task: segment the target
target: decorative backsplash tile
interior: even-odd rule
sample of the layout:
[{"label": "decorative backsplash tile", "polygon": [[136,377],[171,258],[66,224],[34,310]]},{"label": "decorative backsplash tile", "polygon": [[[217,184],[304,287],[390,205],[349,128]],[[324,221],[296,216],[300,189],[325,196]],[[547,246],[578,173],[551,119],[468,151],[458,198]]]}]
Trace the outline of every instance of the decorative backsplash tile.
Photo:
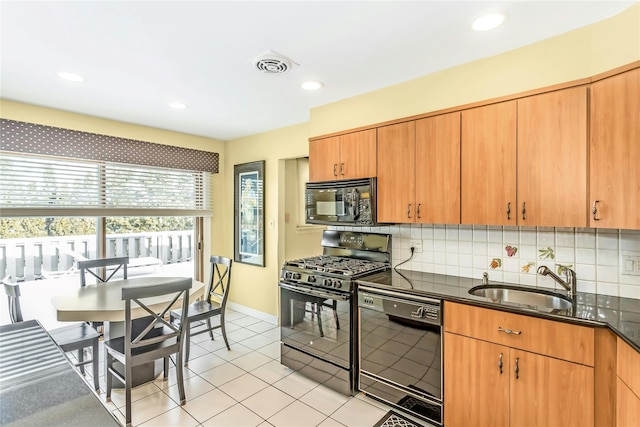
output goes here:
[{"label": "decorative backsplash tile", "polygon": [[[408,269],[482,279],[483,272],[488,272],[490,280],[549,288],[558,288],[553,279],[537,275],[537,268],[544,265],[560,275],[563,268],[572,268],[577,274],[579,291],[640,299],[640,276],[625,275],[620,273],[621,256],[623,251],[640,252],[640,231],[578,228],[471,226],[466,225],[411,225],[406,224],[366,228],[352,228],[354,230],[393,234],[393,266],[411,257],[410,240],[422,239],[423,251],[415,253],[412,259],[402,266]],[[346,227],[333,227],[337,229],[350,229]]]}]

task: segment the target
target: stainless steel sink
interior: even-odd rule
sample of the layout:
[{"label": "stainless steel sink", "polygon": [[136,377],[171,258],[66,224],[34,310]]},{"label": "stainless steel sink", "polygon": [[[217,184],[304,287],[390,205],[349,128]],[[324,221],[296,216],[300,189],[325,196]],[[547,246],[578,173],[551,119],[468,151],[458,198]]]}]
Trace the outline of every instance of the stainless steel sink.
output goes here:
[{"label": "stainless steel sink", "polygon": [[502,302],[519,304],[541,309],[558,310],[569,310],[572,306],[572,301],[566,296],[550,291],[540,289],[526,288],[518,286],[500,285],[481,285],[468,290],[469,294],[490,299],[493,302]]}]

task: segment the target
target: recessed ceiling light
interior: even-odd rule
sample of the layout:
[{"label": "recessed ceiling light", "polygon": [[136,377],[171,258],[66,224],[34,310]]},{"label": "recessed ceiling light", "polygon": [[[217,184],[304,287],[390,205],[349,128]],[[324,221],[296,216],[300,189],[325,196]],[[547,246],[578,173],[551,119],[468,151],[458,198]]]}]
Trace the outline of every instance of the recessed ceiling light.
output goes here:
[{"label": "recessed ceiling light", "polygon": [[317,90],[323,87],[325,85],[321,82],[315,81],[306,81],[308,82],[304,82],[300,85],[303,89],[311,91]]},{"label": "recessed ceiling light", "polygon": [[84,82],[85,80],[86,79],[82,76],[77,74],[62,71],[57,73],[58,77],[65,80],[73,82]]},{"label": "recessed ceiling light", "polygon": [[179,102],[172,102],[168,104],[170,108],[182,110],[187,108],[187,105],[183,103]]},{"label": "recessed ceiling light", "polygon": [[472,24],[472,28],[476,31],[487,31],[493,29],[497,27],[503,23],[505,19],[505,15],[501,13],[489,13],[478,18],[474,20]]}]

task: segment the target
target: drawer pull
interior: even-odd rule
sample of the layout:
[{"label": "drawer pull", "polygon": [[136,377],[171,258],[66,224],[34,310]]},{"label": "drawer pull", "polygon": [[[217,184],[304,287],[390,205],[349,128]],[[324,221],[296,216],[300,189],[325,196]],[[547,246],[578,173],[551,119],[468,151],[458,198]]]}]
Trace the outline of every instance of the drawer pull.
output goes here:
[{"label": "drawer pull", "polygon": [[514,370],[516,379],[520,378],[519,377],[519,358],[516,358],[515,361],[515,366]]},{"label": "drawer pull", "polygon": [[503,333],[510,334],[519,335],[523,332],[519,331],[515,331],[508,329],[504,329],[500,327],[498,327],[498,331],[501,332],[505,332]]},{"label": "drawer pull", "polygon": [[499,361],[498,365],[501,375],[503,372],[503,353],[500,353],[499,357]]}]

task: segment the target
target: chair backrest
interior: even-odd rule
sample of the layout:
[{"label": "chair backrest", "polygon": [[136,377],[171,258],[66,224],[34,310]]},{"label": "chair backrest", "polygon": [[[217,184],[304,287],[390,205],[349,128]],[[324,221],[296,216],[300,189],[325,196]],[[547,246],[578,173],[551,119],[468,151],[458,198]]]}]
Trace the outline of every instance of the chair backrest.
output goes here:
[{"label": "chair backrest", "polygon": [[231,280],[231,269],[233,261],[229,258],[214,255],[210,257],[211,268],[210,279],[207,285],[206,293],[208,302],[211,302],[212,295],[220,299],[220,305],[222,310],[224,310],[228,298]]},{"label": "chair backrest", "polygon": [[12,278],[10,275],[3,278],[2,283],[6,294],[8,299],[9,315],[12,323],[22,322],[24,320],[22,313],[19,299],[20,295],[20,288],[18,283],[12,283]]},{"label": "chair backrest", "polygon": [[[108,282],[121,268],[123,272],[123,278],[127,280],[127,266],[129,262],[129,257],[114,257],[112,258],[82,260],[77,262],[78,268],[80,272],[80,286],[83,287],[86,285],[86,271],[97,279],[99,283]],[[110,273],[107,277],[106,273],[102,275],[100,270],[98,269],[116,266]],[[97,271],[93,271],[94,267]]]},{"label": "chair backrest", "polygon": [[[178,278],[173,282],[164,284],[129,287],[122,288],[122,298],[125,302],[125,358],[130,358],[134,349],[160,343],[178,337],[177,344],[181,345],[184,336],[183,321],[177,326],[168,321],[164,318],[181,298],[183,320],[187,315],[187,310],[189,303],[189,290],[192,286],[192,278]],[[172,299],[159,312],[148,307],[142,299],[166,295],[173,295]],[[132,311],[139,307],[150,315],[141,319],[135,319],[135,333]],[[167,328],[156,328],[161,325]]]}]

